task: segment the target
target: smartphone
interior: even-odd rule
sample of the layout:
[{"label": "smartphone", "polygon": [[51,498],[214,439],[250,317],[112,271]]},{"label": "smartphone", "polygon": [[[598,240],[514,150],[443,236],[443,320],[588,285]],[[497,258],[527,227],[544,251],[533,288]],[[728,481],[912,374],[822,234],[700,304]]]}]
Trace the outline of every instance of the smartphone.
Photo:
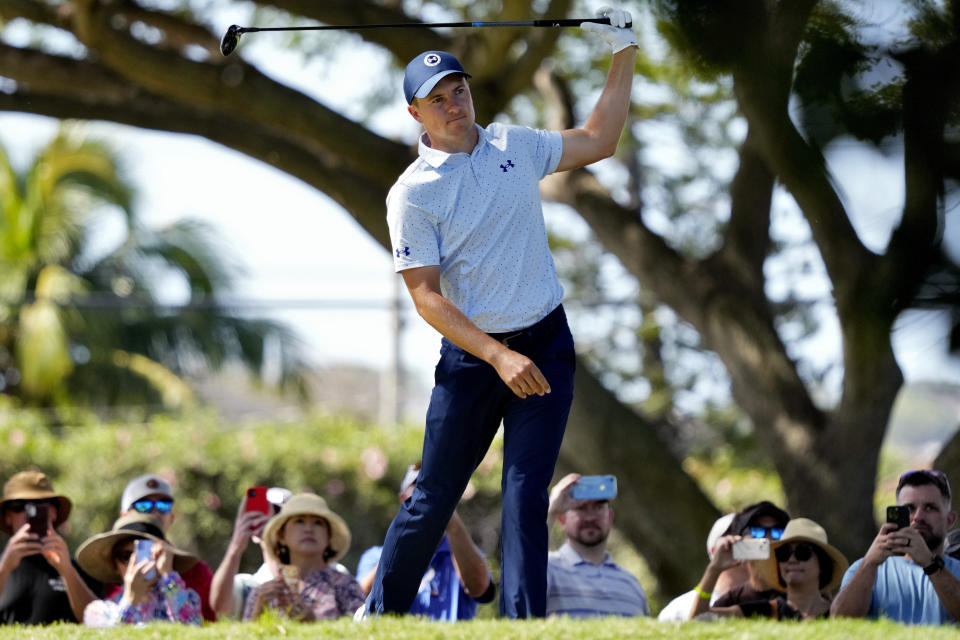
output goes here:
[{"label": "smartphone", "polygon": [[[136,562],[139,563],[145,560],[153,560],[152,549],[154,544],[154,540],[144,539],[137,539],[135,542],[135,546]],[[144,576],[148,579],[153,579],[156,575],[156,570],[154,568]]]},{"label": "smartphone", "polygon": [[246,502],[245,510],[248,512],[253,511],[257,511],[270,516],[272,512],[270,503],[267,499],[268,488],[264,486],[254,486],[247,489]]},{"label": "smartphone", "polygon": [[293,565],[281,565],[280,568],[281,575],[287,587],[294,593],[299,593],[299,572],[297,567]]},{"label": "smartphone", "polygon": [[739,560],[764,560],[770,558],[770,540],[766,538],[745,538],[734,543],[732,549],[734,559]]},{"label": "smartphone", "polygon": [[909,508],[906,506],[888,506],[886,510],[886,519],[887,523],[893,523],[897,525],[898,529],[906,528],[910,526]]},{"label": "smartphone", "polygon": [[42,538],[47,536],[49,527],[49,516],[48,505],[44,504],[28,503],[25,504],[25,512],[27,516],[27,521],[29,525],[29,532]]},{"label": "smartphone", "polygon": [[612,475],[599,475],[597,476],[581,476],[573,486],[571,496],[576,500],[607,500],[616,497],[617,493],[617,488],[616,477]]}]

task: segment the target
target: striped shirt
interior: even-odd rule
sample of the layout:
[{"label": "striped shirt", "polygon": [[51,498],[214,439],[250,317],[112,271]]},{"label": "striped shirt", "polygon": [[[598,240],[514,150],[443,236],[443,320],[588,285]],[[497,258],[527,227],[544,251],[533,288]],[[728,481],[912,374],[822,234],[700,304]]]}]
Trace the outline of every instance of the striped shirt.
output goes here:
[{"label": "striped shirt", "polygon": [[559,550],[550,552],[548,562],[547,615],[567,615],[573,617],[616,615],[621,616],[646,616],[650,614],[645,594],[636,578],[613,562],[608,552],[599,567],[585,560],[566,542]]}]

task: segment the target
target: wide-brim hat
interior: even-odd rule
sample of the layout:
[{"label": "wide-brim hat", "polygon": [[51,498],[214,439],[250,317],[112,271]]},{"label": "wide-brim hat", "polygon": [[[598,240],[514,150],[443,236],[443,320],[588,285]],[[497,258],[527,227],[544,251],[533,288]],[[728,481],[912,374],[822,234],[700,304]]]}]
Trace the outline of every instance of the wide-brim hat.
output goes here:
[{"label": "wide-brim hat", "polygon": [[265,526],[262,538],[266,544],[267,553],[275,560],[279,562],[278,545],[278,532],[290,518],[300,515],[312,515],[322,518],[328,523],[330,534],[329,547],[334,553],[327,561],[332,564],[344,556],[349,549],[351,541],[351,533],[345,521],[328,507],[324,499],[316,494],[308,493],[294,495],[285,503],[279,513],[272,517]]},{"label": "wide-brim hat", "polygon": [[[52,482],[46,474],[38,470],[30,470],[17,473],[6,482],[3,489],[3,496],[0,502],[0,514],[8,502],[18,500],[56,500],[58,503],[56,520],[52,524],[54,530],[67,520],[72,508],[72,503],[68,498],[55,492],[53,488]],[[0,518],[0,530],[12,535],[12,531],[6,522],[6,518]]]},{"label": "wide-brim hat", "polygon": [[[122,583],[122,575],[117,571],[113,558],[113,550],[116,544],[127,539],[148,539],[154,541],[166,542],[161,526],[161,521],[153,515],[134,513],[122,517],[117,520],[110,531],[95,535],[83,542],[77,550],[76,558],[81,567],[92,577],[102,582],[113,583]],[[174,569],[181,574],[193,567],[198,561],[197,557],[186,551],[172,547]]]},{"label": "wide-brim hat", "polygon": [[849,564],[845,556],[837,549],[829,544],[827,534],[824,528],[812,520],[805,518],[796,518],[789,521],[780,540],[772,541],[770,558],[757,563],[760,574],[767,583],[775,588],[780,585],[779,564],[774,553],[776,549],[785,544],[796,542],[808,542],[818,547],[828,555],[833,561],[832,575],[828,583],[821,587],[820,591],[831,591],[839,587]]}]

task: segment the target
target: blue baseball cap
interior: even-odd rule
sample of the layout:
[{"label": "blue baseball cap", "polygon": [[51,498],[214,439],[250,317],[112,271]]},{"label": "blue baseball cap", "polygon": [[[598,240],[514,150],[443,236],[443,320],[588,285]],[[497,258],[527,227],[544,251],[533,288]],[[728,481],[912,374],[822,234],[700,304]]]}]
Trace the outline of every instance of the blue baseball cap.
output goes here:
[{"label": "blue baseball cap", "polygon": [[461,74],[469,78],[470,74],[466,73],[458,60],[452,55],[443,51],[427,51],[418,55],[406,66],[403,85],[405,97],[409,105],[414,98],[423,98],[427,96],[441,79],[450,74]]}]

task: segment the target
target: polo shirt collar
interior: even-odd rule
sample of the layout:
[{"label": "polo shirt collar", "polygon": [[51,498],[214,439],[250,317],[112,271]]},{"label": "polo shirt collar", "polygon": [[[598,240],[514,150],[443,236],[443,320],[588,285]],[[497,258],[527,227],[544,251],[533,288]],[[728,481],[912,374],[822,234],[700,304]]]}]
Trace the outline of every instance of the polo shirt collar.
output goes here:
[{"label": "polo shirt collar", "polygon": [[[578,552],[566,541],[558,550],[558,553],[569,563],[574,566],[580,564],[592,564],[582,558]],[[605,554],[603,564],[606,565],[614,565],[611,554],[608,550]]]},{"label": "polo shirt collar", "polygon": [[[452,154],[434,149],[427,144],[427,135],[425,131],[420,137],[418,152],[420,157],[432,167],[437,168],[446,163],[450,163],[452,167],[456,163],[467,161],[470,155],[463,153],[458,153]],[[488,139],[488,133],[481,127],[475,123],[478,134],[478,141],[473,151],[474,154]]]}]

